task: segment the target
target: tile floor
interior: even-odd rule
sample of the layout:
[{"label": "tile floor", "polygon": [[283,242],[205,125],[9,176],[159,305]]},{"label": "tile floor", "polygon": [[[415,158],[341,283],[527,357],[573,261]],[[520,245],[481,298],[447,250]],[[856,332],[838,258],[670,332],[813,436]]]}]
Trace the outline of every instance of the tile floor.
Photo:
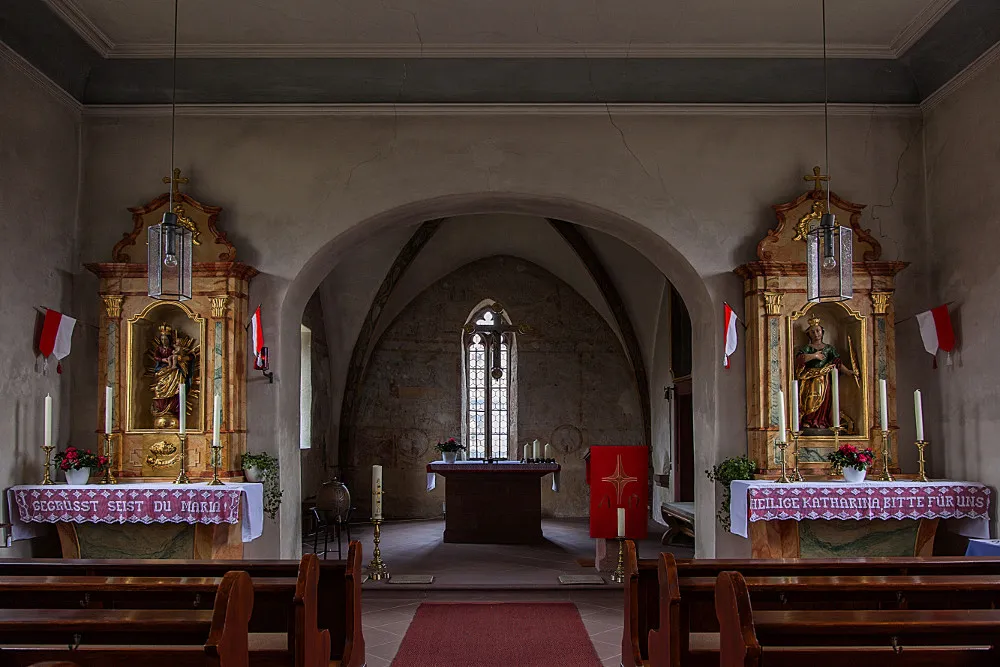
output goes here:
[{"label": "tile floor", "polygon": [[485,592],[465,591],[366,591],[363,597],[363,627],[368,667],[388,667],[394,658],[406,631],[420,603],[424,601],[570,601],[576,604],[598,655],[605,667],[621,667],[621,640],[623,628],[623,603],[621,590],[567,590],[533,591],[501,590]]}]

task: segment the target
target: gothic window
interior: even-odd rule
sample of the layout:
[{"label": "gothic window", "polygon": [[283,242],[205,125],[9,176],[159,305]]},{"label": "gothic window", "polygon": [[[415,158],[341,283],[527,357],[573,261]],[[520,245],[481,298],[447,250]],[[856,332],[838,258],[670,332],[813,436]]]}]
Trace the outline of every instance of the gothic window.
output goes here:
[{"label": "gothic window", "polygon": [[465,432],[469,458],[507,459],[511,437],[513,380],[512,357],[514,330],[500,308],[494,304],[478,311],[465,327],[464,342],[466,393],[465,397],[466,415]]}]

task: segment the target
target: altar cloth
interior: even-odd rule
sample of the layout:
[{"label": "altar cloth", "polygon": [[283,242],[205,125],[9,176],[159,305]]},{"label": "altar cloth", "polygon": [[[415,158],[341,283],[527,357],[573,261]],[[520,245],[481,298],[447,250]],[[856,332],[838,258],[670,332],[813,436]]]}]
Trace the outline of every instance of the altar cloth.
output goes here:
[{"label": "altar cloth", "polygon": [[456,461],[452,464],[441,461],[429,462],[426,467],[427,473],[427,492],[436,489],[436,473],[441,472],[515,472],[537,471],[552,472],[552,477],[551,491],[559,493],[561,466],[555,463],[526,463],[519,461],[497,461],[493,463],[486,463],[482,461]]},{"label": "altar cloth", "polygon": [[978,482],[938,481],[922,482],[902,480],[892,482],[870,481],[855,484],[835,481],[802,482],[789,484],[779,484],[770,480],[736,480],[731,483],[731,532],[748,538],[749,522],[791,520],[842,520],[963,519],[960,534],[971,537],[989,537],[990,489]]},{"label": "altar cloth", "polygon": [[227,482],[222,486],[210,486],[206,483],[176,485],[169,483],[144,483],[108,485],[91,484],[83,485],[22,485],[8,488],[8,502],[12,540],[22,540],[40,535],[39,524],[60,522],[121,524],[134,523],[241,524],[243,543],[259,538],[263,529],[263,484]]}]

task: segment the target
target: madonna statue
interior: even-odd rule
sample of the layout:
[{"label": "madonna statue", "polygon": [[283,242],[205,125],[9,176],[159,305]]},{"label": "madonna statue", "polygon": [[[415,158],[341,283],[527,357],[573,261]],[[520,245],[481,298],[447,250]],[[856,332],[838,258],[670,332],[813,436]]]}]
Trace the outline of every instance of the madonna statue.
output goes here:
[{"label": "madonna statue", "polygon": [[795,363],[795,376],[800,383],[799,406],[800,428],[808,434],[829,433],[833,423],[832,408],[832,384],[831,373],[838,372],[856,376],[859,371],[846,369],[835,347],[824,342],[825,331],[818,317],[812,317],[808,322],[807,334],[809,339],[808,344],[796,350]]},{"label": "madonna statue", "polygon": [[199,350],[195,341],[165,324],[158,326],[156,338],[151,343],[147,354],[149,361],[147,368],[147,374],[152,376],[150,389],[153,397],[150,408],[154,421],[154,427],[158,429],[177,429],[179,418],[179,395],[180,385],[184,383],[188,399],[195,398],[198,389],[194,386],[197,375],[197,369]]}]

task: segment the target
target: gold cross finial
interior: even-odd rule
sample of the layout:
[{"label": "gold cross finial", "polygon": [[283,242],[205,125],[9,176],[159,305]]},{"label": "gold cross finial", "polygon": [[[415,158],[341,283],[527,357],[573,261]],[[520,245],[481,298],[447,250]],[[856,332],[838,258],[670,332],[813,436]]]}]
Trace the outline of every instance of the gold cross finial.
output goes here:
[{"label": "gold cross finial", "polygon": [[181,177],[181,168],[173,168],[173,177],[167,176],[162,179],[163,183],[168,184],[172,184],[172,190],[173,194],[178,195],[180,194],[179,189],[180,184],[189,184],[189,178],[185,177]]},{"label": "gold cross finial", "polygon": [[811,176],[807,175],[803,177],[805,181],[813,181],[813,191],[823,191],[822,183],[830,180],[828,175],[821,175],[821,169],[818,165],[813,168],[813,175]]}]

